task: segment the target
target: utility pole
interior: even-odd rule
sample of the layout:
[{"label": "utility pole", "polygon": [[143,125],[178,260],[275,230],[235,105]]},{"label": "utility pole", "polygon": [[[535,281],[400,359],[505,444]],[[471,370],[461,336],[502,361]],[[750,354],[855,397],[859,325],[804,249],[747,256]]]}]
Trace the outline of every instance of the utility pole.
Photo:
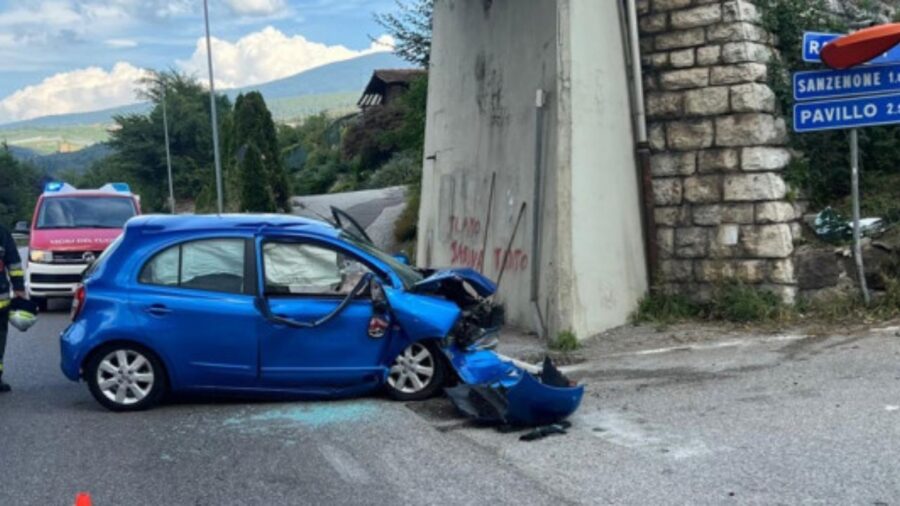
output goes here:
[{"label": "utility pole", "polygon": [[163,111],[164,133],[167,166],[169,193],[169,205],[171,214],[175,214],[175,201],[173,183],[169,136],[167,116],[166,83],[162,81],[162,101]]},{"label": "utility pole", "polygon": [[222,172],[219,148],[218,129],[217,112],[215,94],[213,66],[212,60],[210,34],[208,8],[208,0],[204,0],[204,12],[207,52],[210,96],[211,116],[215,169],[217,196],[217,210],[219,214],[223,214]]}]

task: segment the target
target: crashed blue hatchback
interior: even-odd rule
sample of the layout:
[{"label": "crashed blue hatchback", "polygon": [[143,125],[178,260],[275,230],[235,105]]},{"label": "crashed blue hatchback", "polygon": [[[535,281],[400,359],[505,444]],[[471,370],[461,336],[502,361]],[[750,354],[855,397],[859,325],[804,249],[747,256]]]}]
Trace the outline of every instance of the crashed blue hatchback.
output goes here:
[{"label": "crashed blue hatchback", "polygon": [[451,397],[462,410],[483,414],[488,404],[496,420],[513,425],[535,425],[562,420],[577,409],[584,391],[566,380],[549,364],[534,375],[490,350],[503,319],[502,310],[490,300],[497,286],[472,269],[420,270],[374,247],[364,231],[348,216],[335,209],[332,223],[282,215],[144,216],[130,220],[121,235],[86,272],[74,302],[72,324],[61,334],[62,370],[73,381],[84,380],[98,402],[112,411],[142,410],[156,404],[167,391],[320,398],[354,396],[382,389],[391,397],[403,401],[425,399],[457,383]]}]

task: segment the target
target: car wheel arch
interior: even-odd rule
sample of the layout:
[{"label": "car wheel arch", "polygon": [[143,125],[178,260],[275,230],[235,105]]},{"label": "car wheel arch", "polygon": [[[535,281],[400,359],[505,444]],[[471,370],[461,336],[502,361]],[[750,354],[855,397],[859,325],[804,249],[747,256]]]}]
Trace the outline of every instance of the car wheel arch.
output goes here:
[{"label": "car wheel arch", "polygon": [[153,354],[159,362],[161,366],[166,385],[171,389],[172,385],[172,377],[169,371],[169,368],[163,355],[151,347],[136,340],[124,339],[110,339],[99,343],[88,352],[81,361],[79,371],[82,380],[85,379],[84,375],[86,366],[90,363],[93,358],[109,349],[119,346],[126,346],[134,348],[141,352]]}]

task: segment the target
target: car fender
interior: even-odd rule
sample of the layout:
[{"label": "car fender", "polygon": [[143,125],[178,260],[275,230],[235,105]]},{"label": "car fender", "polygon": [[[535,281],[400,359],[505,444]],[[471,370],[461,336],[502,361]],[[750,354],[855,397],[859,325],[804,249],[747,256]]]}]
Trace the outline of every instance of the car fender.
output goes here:
[{"label": "car fender", "polygon": [[412,342],[432,338],[444,338],[449,334],[462,312],[455,303],[431,296],[413,294],[397,289],[385,286],[384,290],[392,312],[401,328]]}]

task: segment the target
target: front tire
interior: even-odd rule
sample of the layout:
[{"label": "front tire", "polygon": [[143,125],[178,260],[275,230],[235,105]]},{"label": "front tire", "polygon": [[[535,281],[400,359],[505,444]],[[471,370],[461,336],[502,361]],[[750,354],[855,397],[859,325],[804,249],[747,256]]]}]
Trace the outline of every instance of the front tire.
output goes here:
[{"label": "front tire", "polygon": [[386,383],[386,389],[389,396],[395,400],[404,401],[424,400],[434,395],[438,390],[444,386],[447,376],[447,365],[442,352],[434,341],[412,343],[394,361],[389,371]]},{"label": "front tire", "polygon": [[84,370],[84,377],[94,398],[104,407],[114,412],[138,411],[147,409],[158,403],[166,389],[166,376],[161,362],[155,354],[143,348],[126,343],[105,347],[92,355]]}]

